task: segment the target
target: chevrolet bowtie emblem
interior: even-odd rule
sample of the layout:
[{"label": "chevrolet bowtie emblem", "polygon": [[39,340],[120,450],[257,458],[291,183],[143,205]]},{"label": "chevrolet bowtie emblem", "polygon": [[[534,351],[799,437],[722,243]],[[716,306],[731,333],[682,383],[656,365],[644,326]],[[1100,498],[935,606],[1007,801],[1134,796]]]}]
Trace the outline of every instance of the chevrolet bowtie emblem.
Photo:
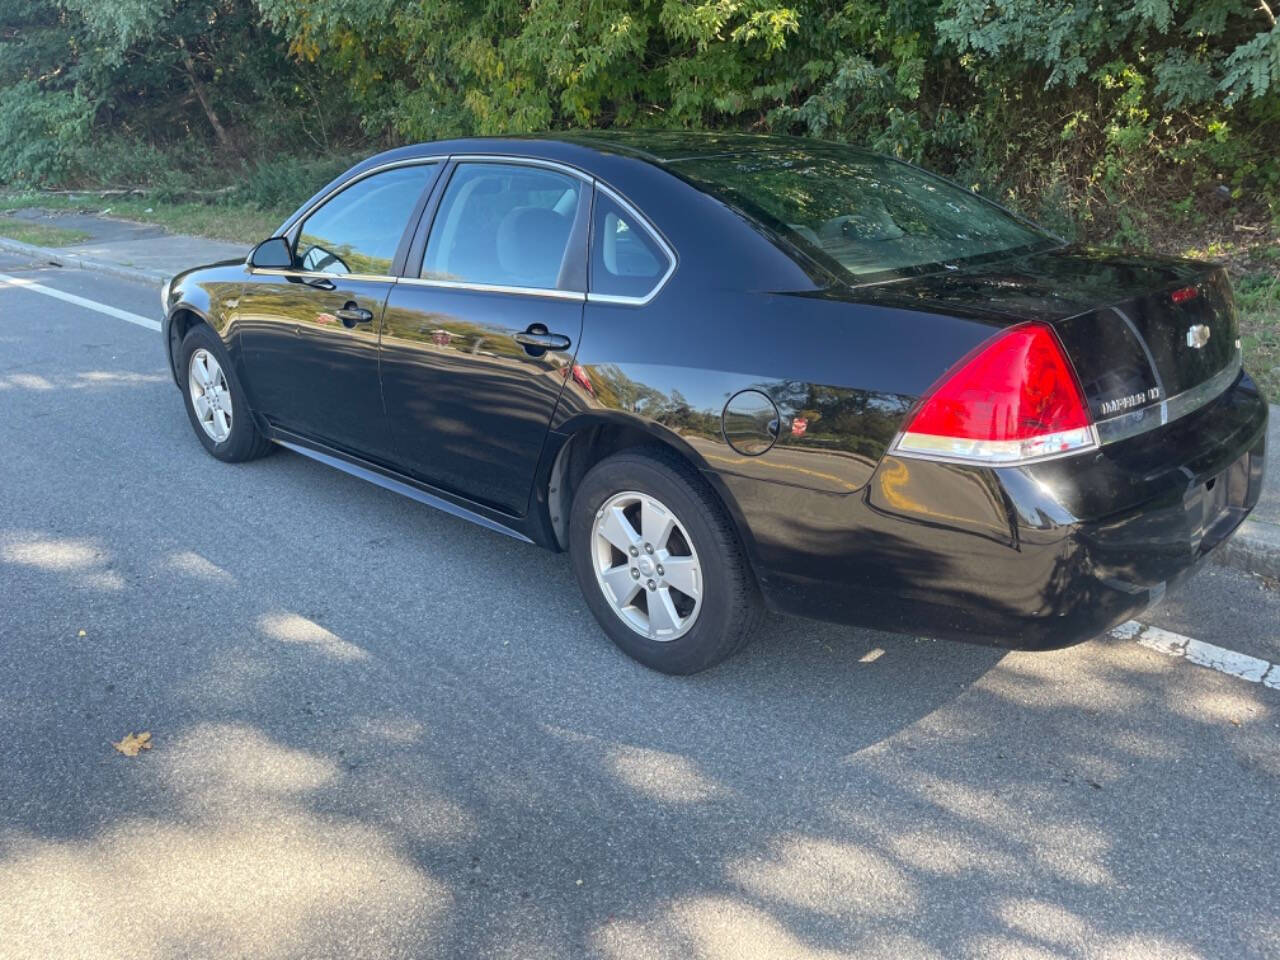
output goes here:
[{"label": "chevrolet bowtie emblem", "polygon": [[1188,347],[1195,349],[1199,349],[1205,346],[1209,340],[1211,335],[1211,330],[1207,325],[1201,324],[1194,324],[1188,328],[1186,336],[1186,343]]}]

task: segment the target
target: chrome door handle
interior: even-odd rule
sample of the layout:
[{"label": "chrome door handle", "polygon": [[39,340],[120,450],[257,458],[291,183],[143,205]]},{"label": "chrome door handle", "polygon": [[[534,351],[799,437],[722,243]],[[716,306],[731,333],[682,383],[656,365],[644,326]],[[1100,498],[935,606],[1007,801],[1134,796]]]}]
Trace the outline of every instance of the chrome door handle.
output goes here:
[{"label": "chrome door handle", "polygon": [[567,350],[571,344],[570,338],[561,334],[542,332],[526,332],[515,333],[513,337],[517,342],[528,348],[540,350],[555,350],[560,351]]},{"label": "chrome door handle", "polygon": [[356,324],[371,322],[373,319],[373,313],[366,309],[349,305],[341,309],[335,311],[335,316],[348,328],[353,328]]}]

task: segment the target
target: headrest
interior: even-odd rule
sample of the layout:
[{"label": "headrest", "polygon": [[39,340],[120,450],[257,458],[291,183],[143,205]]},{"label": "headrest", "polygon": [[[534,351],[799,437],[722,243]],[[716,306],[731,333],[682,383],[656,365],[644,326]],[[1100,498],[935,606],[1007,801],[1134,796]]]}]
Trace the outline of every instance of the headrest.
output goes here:
[{"label": "headrest", "polygon": [[513,208],[500,222],[497,237],[497,253],[500,267],[514,279],[523,284],[551,288],[556,286],[560,269],[572,224],[569,218],[549,209],[527,206]]}]

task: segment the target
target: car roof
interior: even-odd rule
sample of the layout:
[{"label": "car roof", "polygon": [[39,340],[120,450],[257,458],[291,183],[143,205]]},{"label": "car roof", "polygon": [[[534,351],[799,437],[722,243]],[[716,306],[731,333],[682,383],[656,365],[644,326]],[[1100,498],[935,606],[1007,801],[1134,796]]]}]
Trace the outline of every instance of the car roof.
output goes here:
[{"label": "car roof", "polygon": [[833,146],[827,142],[808,138],[743,133],[665,130],[609,130],[605,131],[580,131],[513,139],[560,141],[579,145],[602,152],[623,153],[658,164],[666,164],[712,155],[754,154],[765,157],[771,154],[782,155],[800,149],[811,149]]},{"label": "car roof", "polygon": [[665,130],[582,130],[499,137],[480,137],[421,142],[385,151],[357,165],[352,172],[390,161],[460,153],[487,153],[525,155],[572,162],[613,155],[619,155],[661,166],[701,157],[750,154],[767,159],[771,154],[780,157],[801,150],[812,152],[832,149],[870,154],[861,148],[809,138],[741,133]]}]

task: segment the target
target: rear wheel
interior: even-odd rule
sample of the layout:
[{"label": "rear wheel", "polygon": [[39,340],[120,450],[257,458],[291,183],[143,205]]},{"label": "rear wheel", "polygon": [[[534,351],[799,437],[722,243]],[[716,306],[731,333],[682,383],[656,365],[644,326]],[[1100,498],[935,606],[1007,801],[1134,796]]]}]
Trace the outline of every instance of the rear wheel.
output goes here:
[{"label": "rear wheel", "polygon": [[661,672],[688,675],[716,664],[744,646],[760,617],[761,604],[745,558],[726,513],[702,480],[679,459],[657,448],[622,452],[599,463],[586,474],[575,494],[570,523],[570,551],[575,573],[589,606],[609,637],[630,656]]},{"label": "rear wheel", "polygon": [[181,351],[185,405],[197,437],[212,456],[228,462],[239,462],[261,457],[272,449],[272,445],[258,430],[250,412],[246,397],[219,337],[205,324],[196,324],[182,340]]}]

